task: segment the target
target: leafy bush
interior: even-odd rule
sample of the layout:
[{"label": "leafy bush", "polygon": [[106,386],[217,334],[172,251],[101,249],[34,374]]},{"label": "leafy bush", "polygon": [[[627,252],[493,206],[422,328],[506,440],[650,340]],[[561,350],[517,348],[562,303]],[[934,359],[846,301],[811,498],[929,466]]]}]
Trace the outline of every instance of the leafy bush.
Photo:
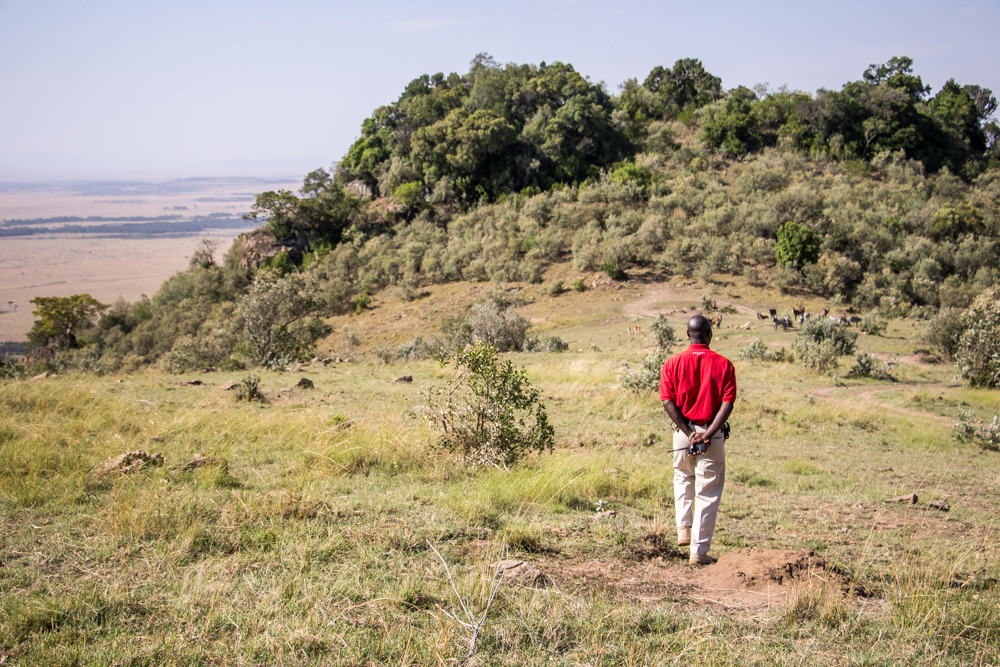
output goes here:
[{"label": "leafy bush", "polygon": [[510,361],[500,359],[498,349],[487,342],[479,341],[441,360],[443,367],[453,360],[459,373],[447,386],[433,390],[428,394],[430,415],[443,432],[439,445],[451,451],[459,453],[465,464],[508,468],[524,455],[534,451],[551,450],[554,442],[554,432],[540,397],[540,390],[530,382],[524,369],[516,369]]},{"label": "leafy bush", "polygon": [[23,378],[26,374],[26,369],[22,360],[17,357],[6,355],[0,355],[0,379],[18,379]]},{"label": "leafy bush", "polygon": [[236,401],[247,401],[266,402],[266,398],[260,388],[260,377],[252,374],[242,379],[235,389]]},{"label": "leafy bush", "polygon": [[792,344],[799,361],[805,366],[819,373],[826,373],[836,368],[841,353],[832,339],[819,342],[806,338],[799,338]]},{"label": "leafy bush", "polygon": [[251,364],[275,367],[284,365],[294,360],[308,358],[315,340],[329,333],[330,328],[312,315],[321,307],[314,295],[313,285],[297,273],[276,279],[259,275],[238,304],[235,313],[235,324],[240,343],[239,351]]},{"label": "leafy bush", "polygon": [[863,316],[859,324],[859,329],[866,334],[876,336],[881,336],[885,331],[887,327],[887,323],[878,317],[877,313],[871,312]]},{"label": "leafy bush", "polygon": [[991,388],[1000,386],[1000,330],[1000,287],[993,287],[980,294],[962,315],[964,331],[958,341],[955,354],[956,362],[963,376],[968,379],[971,385]]},{"label": "leafy bush", "polygon": [[572,282],[572,287],[575,291],[582,292],[586,290],[586,284],[584,278],[577,278]]},{"label": "leafy bush", "polygon": [[650,326],[651,330],[656,338],[658,348],[665,350],[669,350],[675,343],[676,338],[674,329],[664,314],[660,313]]},{"label": "leafy bush", "polygon": [[540,349],[546,352],[562,352],[568,349],[569,345],[557,336],[546,336],[539,344]]},{"label": "leafy bush", "polygon": [[778,230],[775,252],[777,261],[780,266],[790,265],[798,269],[808,264],[814,263],[818,260],[821,244],[819,237],[811,229],[792,221],[783,223]]},{"label": "leafy bush", "polygon": [[566,290],[564,283],[560,280],[542,287],[542,293],[548,296],[554,297],[564,293]]},{"label": "leafy bush", "polygon": [[868,378],[872,378],[892,382],[898,381],[891,373],[891,367],[888,365],[867,354],[857,354],[854,366],[847,373],[847,377]]},{"label": "leafy bush", "polygon": [[623,387],[627,390],[639,394],[647,394],[658,390],[663,367],[670,355],[668,351],[659,347],[654,353],[644,358],[637,369],[630,368],[621,380]]},{"label": "leafy bush", "polygon": [[961,337],[965,328],[962,317],[962,311],[956,308],[942,308],[935,316],[928,321],[923,334],[923,339],[934,346],[944,355],[949,358],[954,358]]},{"label": "leafy bush", "polygon": [[471,306],[466,322],[467,330],[472,342],[481,341],[489,343],[500,351],[519,351],[524,349],[530,324],[529,320],[518,312],[513,305],[506,306],[493,299],[488,299],[484,302]]},{"label": "leafy bush", "polygon": [[746,346],[740,349],[737,355],[739,359],[744,360],[775,361],[784,361],[786,358],[786,352],[783,348],[773,352],[760,338],[755,338]]},{"label": "leafy bush", "polygon": [[854,353],[858,334],[849,327],[826,319],[815,318],[805,322],[799,334],[799,338],[816,343],[830,342],[839,355],[849,355]]},{"label": "leafy bush", "polygon": [[995,451],[1000,449],[1000,415],[994,415],[992,421],[987,423],[981,420],[976,420],[972,414],[962,409],[959,413],[959,421],[953,426],[953,436],[958,440],[964,442],[972,441],[977,443],[981,448]]}]

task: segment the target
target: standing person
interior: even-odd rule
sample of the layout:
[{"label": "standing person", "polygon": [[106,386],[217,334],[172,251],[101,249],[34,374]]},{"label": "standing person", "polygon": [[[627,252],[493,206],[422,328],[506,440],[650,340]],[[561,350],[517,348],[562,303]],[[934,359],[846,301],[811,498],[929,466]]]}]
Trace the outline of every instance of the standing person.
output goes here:
[{"label": "standing person", "polygon": [[708,554],[713,534],[725,476],[725,435],[722,429],[732,411],[736,395],[735,371],[732,362],[708,348],[712,338],[712,325],[703,315],[695,315],[687,322],[688,349],[666,361],[661,373],[660,395],[665,410],[674,424],[673,448],[673,452],[675,509],[679,546],[691,545],[689,562],[693,565],[703,565],[715,562]]}]

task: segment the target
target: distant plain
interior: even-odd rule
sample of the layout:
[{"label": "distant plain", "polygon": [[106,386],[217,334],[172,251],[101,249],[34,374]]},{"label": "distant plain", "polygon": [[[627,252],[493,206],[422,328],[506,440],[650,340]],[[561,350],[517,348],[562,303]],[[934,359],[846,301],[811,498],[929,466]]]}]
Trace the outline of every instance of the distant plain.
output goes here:
[{"label": "distant plain", "polygon": [[108,304],[121,297],[132,302],[144,294],[152,297],[163,281],[184,268],[203,237],[218,243],[217,256],[223,254],[237,235],[254,226],[239,219],[250,210],[256,195],[266,190],[298,189],[298,181],[239,178],[178,179],[161,183],[114,181],[23,183],[0,183],[0,341],[22,341],[33,323],[31,299],[38,296],[65,296],[85,292]]}]

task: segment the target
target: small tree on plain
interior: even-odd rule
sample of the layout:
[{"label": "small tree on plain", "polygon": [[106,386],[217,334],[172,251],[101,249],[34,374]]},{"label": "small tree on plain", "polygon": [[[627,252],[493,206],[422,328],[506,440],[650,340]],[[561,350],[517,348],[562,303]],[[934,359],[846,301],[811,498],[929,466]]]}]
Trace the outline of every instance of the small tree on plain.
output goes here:
[{"label": "small tree on plain", "polygon": [[292,274],[276,279],[266,275],[258,276],[238,304],[235,314],[236,326],[240,341],[240,351],[251,364],[277,367],[308,355],[315,340],[329,333],[329,327],[313,316],[320,307],[313,285],[299,274]]},{"label": "small tree on plain", "polygon": [[453,361],[459,373],[448,385],[431,391],[428,397],[431,417],[443,432],[439,444],[446,449],[459,453],[466,464],[507,468],[528,452],[551,450],[554,442],[554,429],[549,423],[544,406],[540,399],[540,390],[530,382],[524,369],[518,369],[508,360],[501,359],[495,346],[480,340],[440,360],[443,366]]}]

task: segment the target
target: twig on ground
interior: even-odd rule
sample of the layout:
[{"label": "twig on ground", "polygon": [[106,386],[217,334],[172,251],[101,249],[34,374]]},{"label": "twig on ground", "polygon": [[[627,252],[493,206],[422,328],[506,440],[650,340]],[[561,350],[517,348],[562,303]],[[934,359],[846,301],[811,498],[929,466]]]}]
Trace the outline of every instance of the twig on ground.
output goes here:
[{"label": "twig on ground", "polygon": [[490,592],[487,602],[477,622],[469,605],[458,590],[448,564],[431,542],[427,540],[428,545],[441,562],[444,567],[450,586],[458,601],[465,615],[466,621],[438,605],[442,613],[472,632],[469,642],[469,650],[461,665],[468,664],[475,652],[477,646],[478,638],[497,593],[503,580],[502,563],[507,557],[508,551],[505,539],[502,546],[501,553],[492,580]]}]

